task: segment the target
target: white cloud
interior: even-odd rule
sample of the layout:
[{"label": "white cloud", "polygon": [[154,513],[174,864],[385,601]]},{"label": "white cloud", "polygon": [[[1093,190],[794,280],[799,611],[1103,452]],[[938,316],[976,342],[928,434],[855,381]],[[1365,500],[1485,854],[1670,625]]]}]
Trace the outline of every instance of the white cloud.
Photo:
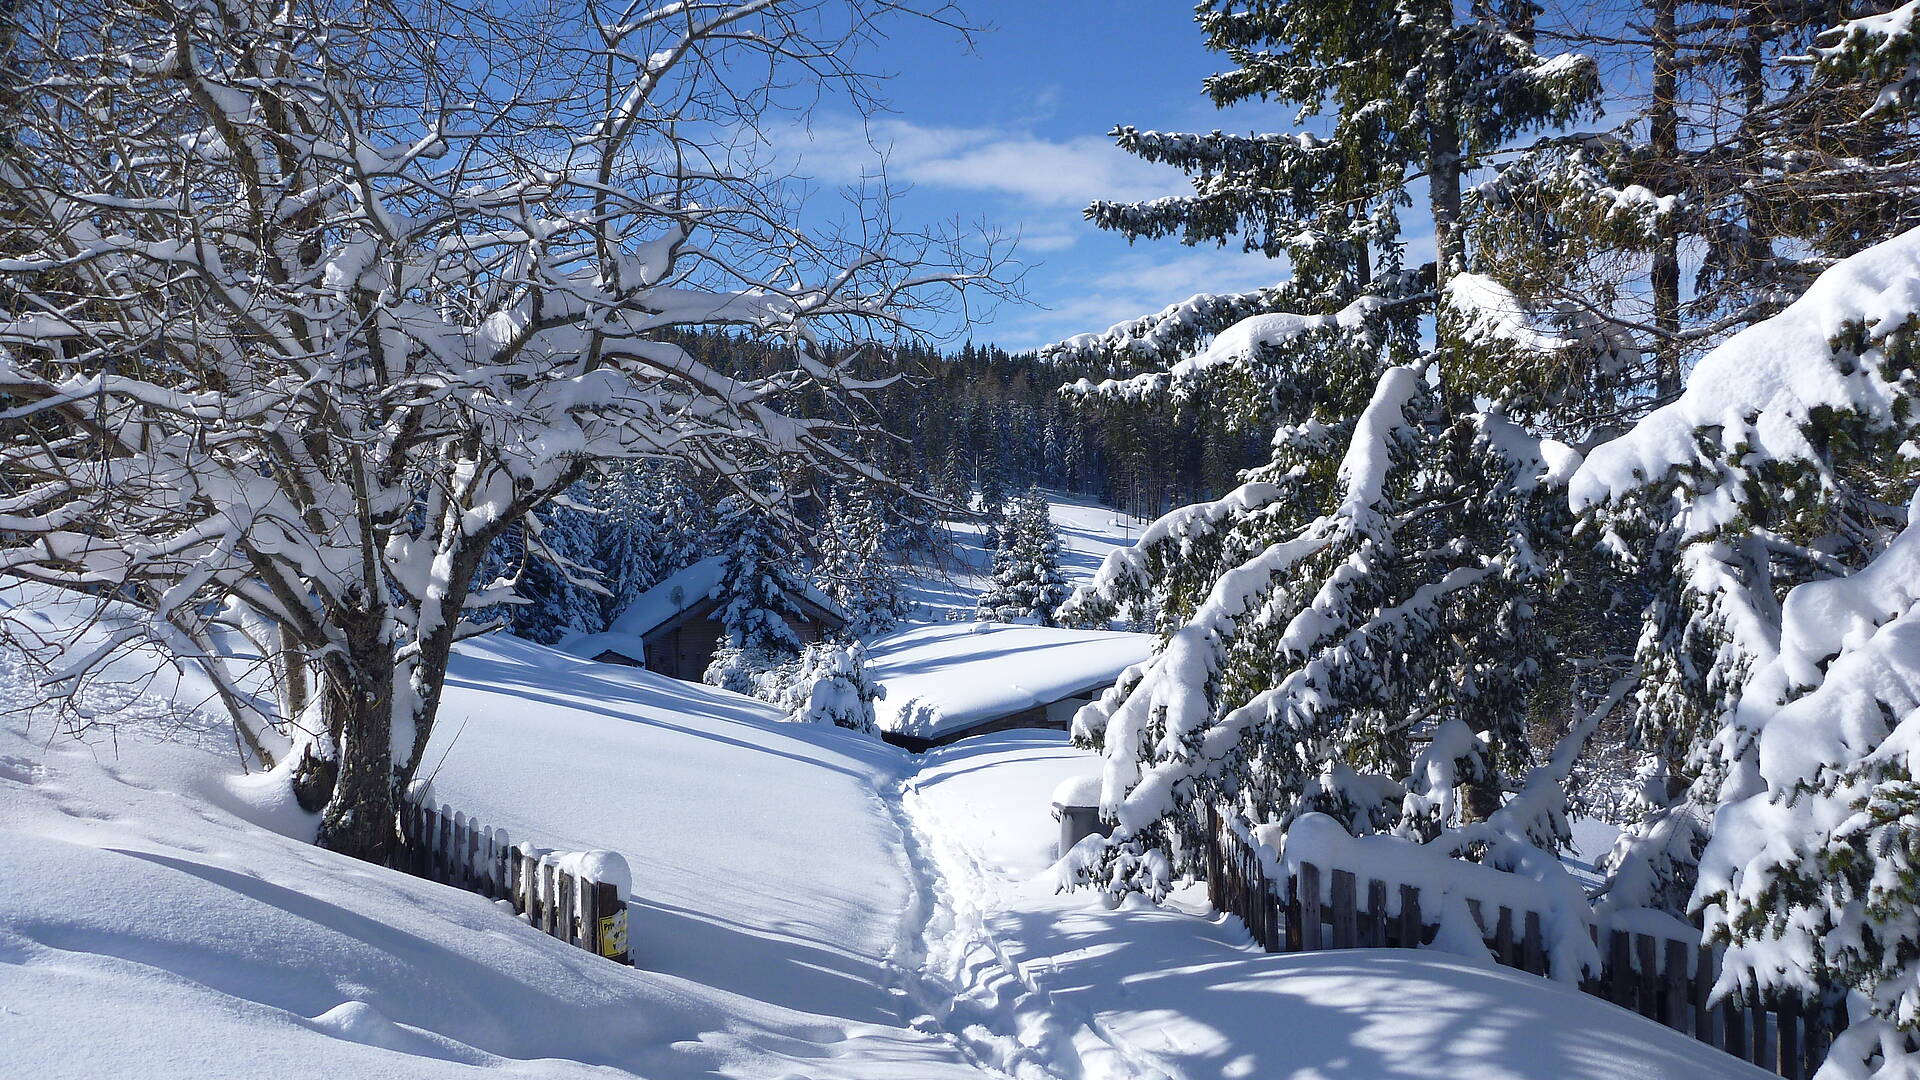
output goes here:
[{"label": "white cloud", "polygon": [[889,179],[914,185],[999,193],[1042,206],[1082,206],[1097,199],[1137,200],[1185,191],[1185,177],[1175,169],[1149,164],[1118,149],[1105,136],[1077,136],[1063,140],[1051,139],[1023,130],[926,126],[891,118],[862,123],[855,119],[827,118],[778,137],[781,150],[798,161],[798,171],[828,183],[853,183],[883,165]]}]

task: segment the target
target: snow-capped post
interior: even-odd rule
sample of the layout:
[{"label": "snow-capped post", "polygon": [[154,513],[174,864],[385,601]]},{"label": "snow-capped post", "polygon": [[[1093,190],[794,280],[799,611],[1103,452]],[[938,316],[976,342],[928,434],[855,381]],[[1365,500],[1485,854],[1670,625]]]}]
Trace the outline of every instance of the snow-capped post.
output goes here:
[{"label": "snow-capped post", "polygon": [[1063,858],[1089,835],[1110,836],[1114,825],[1100,820],[1100,780],[1096,775],[1066,779],[1053,792],[1051,803],[1054,817],[1059,823],[1059,834],[1055,858]]},{"label": "snow-capped post", "polygon": [[[67,694],[121,648],[150,643],[204,674],[231,715],[247,767],[279,769],[331,849],[385,863],[396,840],[396,805],[429,743],[453,646],[492,627],[474,616],[511,597],[511,583],[474,580],[494,539],[593,470],[624,459],[676,460],[735,484],[746,473],[825,474],[898,488],[860,456],[861,393],[891,380],[867,378],[874,341],[910,331],[909,312],[958,287],[997,290],[998,241],[898,234],[877,211],[861,236],[818,236],[795,225],[777,177],[735,166],[770,119],[838,88],[865,102],[854,58],[897,4],[880,0],[714,0],[635,7],[613,20],[593,6],[378,1],[344,6],[229,0],[131,8],[117,0],[30,5],[15,62],[21,126],[0,148],[0,194],[8,206],[10,308],[0,316],[0,470],[10,481],[0,516],[0,572],[115,598],[152,612],[52,677]],[[674,341],[675,327],[731,327],[780,343],[785,369],[750,378],[705,365]]]}]

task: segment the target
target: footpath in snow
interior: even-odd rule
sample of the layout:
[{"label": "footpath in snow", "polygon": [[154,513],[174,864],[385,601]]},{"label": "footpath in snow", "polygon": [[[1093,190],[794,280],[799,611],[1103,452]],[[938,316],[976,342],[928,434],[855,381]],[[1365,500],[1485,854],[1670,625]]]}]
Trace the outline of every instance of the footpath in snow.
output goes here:
[{"label": "footpath in snow", "polygon": [[975,737],[932,751],[903,791],[903,803],[948,908],[932,923],[929,957],[964,997],[954,1013],[986,1016],[983,1026],[1020,1031],[1023,1047],[1058,1076],[1326,1080],[1568,1080],[1572,1078],[1731,1078],[1769,1075],[1618,1007],[1533,976],[1427,951],[1369,950],[1277,955],[1259,952],[1235,918],[1211,915],[1200,886],[1181,890],[1166,909],[1133,902],[1111,911],[1080,894],[1058,894],[1051,865],[1056,834],[1044,808],[1061,781],[1098,772],[1098,759],[1070,747],[1058,731],[1010,731]]}]

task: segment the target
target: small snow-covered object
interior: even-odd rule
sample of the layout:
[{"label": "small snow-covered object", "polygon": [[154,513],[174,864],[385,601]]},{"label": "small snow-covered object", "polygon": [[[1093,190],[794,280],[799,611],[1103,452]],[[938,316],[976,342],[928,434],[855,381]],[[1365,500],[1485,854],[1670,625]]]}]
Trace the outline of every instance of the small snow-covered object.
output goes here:
[{"label": "small snow-covered object", "polygon": [[630,900],[632,892],[632,879],[630,870],[623,856],[616,852],[597,849],[560,854],[552,859],[555,866],[561,871],[581,878],[614,886],[620,901]]}]

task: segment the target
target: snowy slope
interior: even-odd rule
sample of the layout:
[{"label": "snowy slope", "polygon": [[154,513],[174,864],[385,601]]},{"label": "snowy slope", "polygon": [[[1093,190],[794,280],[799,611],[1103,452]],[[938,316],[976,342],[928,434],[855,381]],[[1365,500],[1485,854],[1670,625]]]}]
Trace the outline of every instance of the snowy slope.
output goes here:
[{"label": "snowy slope", "polygon": [[[1610,1004],[1537,978],[1427,951],[1367,950],[1285,955],[1259,953],[1234,918],[1207,918],[1131,903],[1111,912],[1079,894],[1058,894],[1049,866],[1056,832],[1048,796],[1063,779],[1098,774],[1099,758],[1067,746],[1060,732],[1018,731],[985,735],[932,751],[905,797],[911,817],[954,902],[945,940],[936,952],[964,989],[957,1009],[1030,1031],[1035,1052],[1057,1061],[1072,1055],[1088,1077],[1406,1080],[1573,1080],[1577,1078],[1755,1078],[1765,1073]],[[1190,888],[1175,895],[1176,906],[1204,910],[1204,892]]]},{"label": "snowy slope", "polygon": [[868,675],[885,688],[886,696],[875,703],[876,718],[882,729],[920,737],[933,737],[1111,684],[1126,667],[1144,661],[1152,649],[1152,635],[990,623],[956,623],[910,628],[879,637],[867,645]]},{"label": "snowy slope", "polygon": [[[428,1078],[484,1075],[915,1080],[981,1076],[1035,1080],[1216,1077],[1738,1077],[1758,1074],[1626,1013],[1535,980],[1422,954],[1257,955],[1235,923],[1150,907],[1107,911],[1084,894],[1054,894],[1048,797],[1060,780],[1098,767],[1052,732],[1010,732],[970,740],[917,760],[870,738],[830,727],[788,724],[749,699],[500,637],[463,646],[429,762],[438,796],[525,841],[622,851],[634,870],[633,969],[620,968],[541,936],[479,897],[338,857],[264,827],[310,830],[310,820],[234,772],[219,730],[179,702],[138,694],[108,704],[91,744],[54,741],[44,720],[0,719],[0,1075],[26,1076]],[[0,663],[1,713],[24,673]]]},{"label": "snowy slope", "polygon": [[438,795],[525,840],[621,850],[635,869],[634,952],[642,967],[624,970],[539,935],[478,897],[353,862],[248,824],[259,812],[215,737],[188,744],[152,741],[142,725],[86,746],[48,742],[45,723],[23,733],[18,715],[0,721],[0,1072],[40,1077],[277,1075],[370,1078],[473,1075],[476,1066],[541,1076],[638,1074],[650,1077],[933,1077],[978,1075],[965,1051],[935,1026],[914,1029],[919,895],[887,792],[904,758],[891,748],[832,728],[788,725],[748,700],[499,638],[469,647],[457,663],[434,753]]},{"label": "snowy slope", "polygon": [[[1062,540],[1061,568],[1068,584],[1075,587],[1090,581],[1110,551],[1133,544],[1146,522],[1084,497],[1049,491],[1050,516]],[[953,542],[954,561],[943,566],[915,568],[907,583],[909,596],[920,608],[913,618],[920,621],[944,621],[951,617],[972,620],[977,598],[984,589],[990,569],[991,554],[985,547],[982,531],[973,523],[948,523]]]}]

